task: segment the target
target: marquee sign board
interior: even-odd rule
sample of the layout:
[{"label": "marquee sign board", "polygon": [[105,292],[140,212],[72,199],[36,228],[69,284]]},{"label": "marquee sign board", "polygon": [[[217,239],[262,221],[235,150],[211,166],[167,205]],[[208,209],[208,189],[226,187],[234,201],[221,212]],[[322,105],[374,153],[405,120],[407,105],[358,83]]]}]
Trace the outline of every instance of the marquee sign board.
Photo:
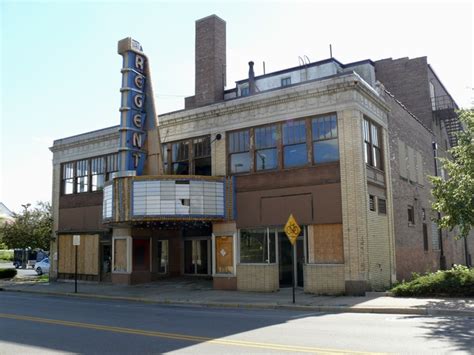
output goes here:
[{"label": "marquee sign board", "polygon": [[146,103],[147,99],[146,90],[148,84],[147,71],[147,59],[143,52],[140,43],[130,38],[126,38],[118,42],[118,52],[123,58],[121,97],[121,105],[120,110],[121,114],[119,148],[119,171],[135,171],[137,175],[142,175],[145,162],[147,155],[146,146],[147,114]]}]

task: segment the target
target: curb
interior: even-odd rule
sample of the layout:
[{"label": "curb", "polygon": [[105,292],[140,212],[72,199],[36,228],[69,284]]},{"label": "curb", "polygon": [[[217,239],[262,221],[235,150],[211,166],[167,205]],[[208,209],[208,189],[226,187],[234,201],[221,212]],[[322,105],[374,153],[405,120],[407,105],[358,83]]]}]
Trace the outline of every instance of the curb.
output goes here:
[{"label": "curb", "polygon": [[57,292],[51,291],[25,290],[7,289],[0,287],[0,291],[9,292],[30,293],[54,296],[73,297],[89,299],[111,300],[163,305],[191,306],[198,307],[221,308],[259,309],[266,310],[270,309],[283,310],[306,311],[329,313],[361,313],[384,314],[420,315],[431,316],[457,316],[474,317],[474,311],[445,309],[413,308],[381,307],[360,307],[338,306],[322,306],[300,305],[283,304],[261,303],[248,304],[244,303],[224,302],[204,302],[184,300],[174,300],[170,299],[156,300],[145,298],[134,298],[130,297],[80,293]]}]

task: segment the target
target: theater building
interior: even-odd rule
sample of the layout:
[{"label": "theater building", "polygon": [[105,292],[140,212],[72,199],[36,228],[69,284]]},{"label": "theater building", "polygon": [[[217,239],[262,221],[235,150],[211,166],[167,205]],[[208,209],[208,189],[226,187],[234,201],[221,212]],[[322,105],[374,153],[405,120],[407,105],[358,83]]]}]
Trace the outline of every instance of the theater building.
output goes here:
[{"label": "theater building", "polygon": [[[391,119],[397,119],[397,126],[413,125],[424,134],[421,142],[432,146],[433,131],[424,125],[376,79],[377,63],[370,60],[344,64],[333,58],[258,76],[249,62],[249,77],[237,82],[234,88],[225,91],[226,50],[225,21],[214,15],[196,21],[195,95],[185,99],[185,109],[157,116],[147,58],[138,42],[128,38],[119,42],[118,51],[123,56],[120,125],[54,141],[53,148],[53,203],[55,236],[52,246],[52,277],[58,279],[72,278],[74,261],[72,235],[81,235],[78,258],[80,279],[93,281],[134,284],[170,277],[210,277],[216,289],[259,291],[275,291],[292,283],[293,277],[306,292],[321,294],[359,294],[369,290],[384,290],[397,278],[395,218],[406,220],[394,207],[394,178],[393,169],[405,169],[405,182],[416,183],[427,192],[426,173],[419,167],[433,163],[432,150],[419,147],[419,158],[414,152],[413,177],[409,168],[394,166],[393,140],[390,135]],[[291,245],[282,230],[291,212],[303,229],[296,243],[297,269],[293,270]],[[427,227],[428,239],[437,231]],[[429,212],[429,204],[423,199],[422,208]],[[462,255],[463,246],[457,246],[457,256]],[[406,212],[405,200],[397,204]],[[409,140],[400,134],[400,142]]]}]

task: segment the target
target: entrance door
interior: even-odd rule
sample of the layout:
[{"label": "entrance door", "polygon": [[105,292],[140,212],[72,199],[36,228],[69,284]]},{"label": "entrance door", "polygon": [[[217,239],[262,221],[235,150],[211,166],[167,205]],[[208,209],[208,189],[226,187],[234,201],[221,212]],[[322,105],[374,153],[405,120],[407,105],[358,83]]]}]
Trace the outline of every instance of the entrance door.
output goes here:
[{"label": "entrance door", "polygon": [[210,263],[210,239],[194,239],[190,240],[184,240],[184,273],[192,275],[209,275],[211,270]]},{"label": "entrance door", "polygon": [[[278,250],[279,272],[279,281],[280,287],[291,287],[293,282],[294,273],[293,262],[293,251],[291,243],[283,231],[278,231]],[[305,258],[304,255],[304,239],[303,235],[300,235],[297,240],[295,245],[296,247],[297,269],[296,278],[297,282],[297,286],[304,287],[303,272],[303,266]]]},{"label": "entrance door", "polygon": [[100,280],[104,282],[110,282],[111,280],[112,247],[111,243],[107,243],[105,244],[101,244],[101,261],[100,265],[101,271]]}]

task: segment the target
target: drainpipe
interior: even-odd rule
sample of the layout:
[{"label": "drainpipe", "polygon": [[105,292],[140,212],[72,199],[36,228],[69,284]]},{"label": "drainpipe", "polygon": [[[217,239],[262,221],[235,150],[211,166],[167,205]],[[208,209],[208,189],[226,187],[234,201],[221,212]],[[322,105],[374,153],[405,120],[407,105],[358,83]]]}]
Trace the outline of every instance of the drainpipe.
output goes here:
[{"label": "drainpipe", "polygon": [[[442,237],[442,231],[438,226],[438,232],[440,248],[440,269],[445,271],[446,267],[446,259],[444,253],[444,249]],[[433,152],[434,156],[435,176],[439,176],[438,173],[438,154],[437,149],[438,151],[438,146],[436,142],[432,142]],[[441,218],[441,213],[437,211],[437,217],[439,221]]]}]

